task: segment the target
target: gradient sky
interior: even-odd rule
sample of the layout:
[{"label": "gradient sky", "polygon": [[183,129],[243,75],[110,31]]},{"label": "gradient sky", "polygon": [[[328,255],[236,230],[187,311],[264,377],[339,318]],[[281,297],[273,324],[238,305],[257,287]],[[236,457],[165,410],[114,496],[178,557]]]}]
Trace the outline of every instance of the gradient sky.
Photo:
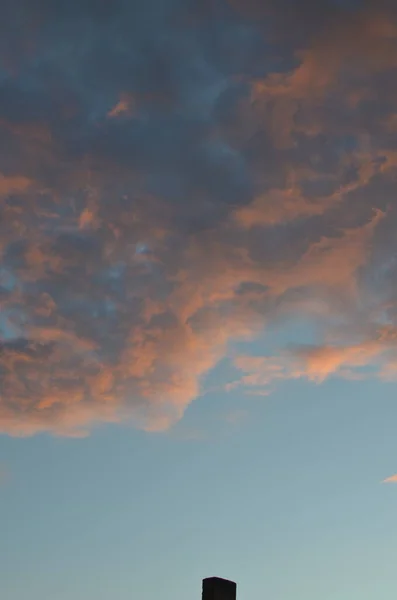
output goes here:
[{"label": "gradient sky", "polygon": [[397,403],[397,5],[389,0],[2,0],[0,24],[0,428],[0,595],[7,600],[200,600],[201,578],[214,575],[237,580],[239,600],[395,600],[397,593]]}]

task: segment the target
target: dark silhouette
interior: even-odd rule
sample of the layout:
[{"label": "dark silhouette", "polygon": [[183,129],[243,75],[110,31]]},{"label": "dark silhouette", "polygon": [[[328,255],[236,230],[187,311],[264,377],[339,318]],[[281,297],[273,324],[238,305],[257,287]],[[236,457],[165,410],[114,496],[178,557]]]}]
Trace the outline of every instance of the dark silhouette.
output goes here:
[{"label": "dark silhouette", "polygon": [[236,600],[236,592],[237,586],[235,582],[217,577],[212,577],[203,579],[202,586],[202,600]]}]

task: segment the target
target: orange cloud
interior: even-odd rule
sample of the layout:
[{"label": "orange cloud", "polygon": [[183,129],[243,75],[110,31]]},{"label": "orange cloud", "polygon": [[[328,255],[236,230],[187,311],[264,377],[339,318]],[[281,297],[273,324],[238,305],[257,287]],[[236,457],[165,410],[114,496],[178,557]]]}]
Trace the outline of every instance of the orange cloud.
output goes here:
[{"label": "orange cloud", "polygon": [[26,189],[34,183],[26,177],[22,176],[6,176],[0,173],[0,196],[4,196],[11,193],[24,192]]},{"label": "orange cloud", "polygon": [[397,483],[397,474],[395,475],[393,475],[383,480],[383,483]]},{"label": "orange cloud", "polygon": [[[243,282],[255,282],[265,287],[267,297],[276,297],[299,285],[349,288],[359,267],[365,263],[368,246],[382,215],[377,215],[363,227],[344,231],[339,237],[326,238],[312,244],[296,263],[281,271],[254,261],[247,248],[230,245],[230,235],[237,231],[227,221],[215,232],[199,234],[192,239],[178,259],[180,268],[162,281],[160,274],[164,262],[160,253],[156,261],[129,248],[129,267],[136,276],[145,277],[166,285],[173,284],[170,293],[154,295],[155,300],[145,300],[141,323],[128,325],[128,312],[124,313],[126,321],[122,350],[114,362],[107,362],[101,355],[103,342],[92,337],[93,327],[100,327],[100,321],[81,320],[79,328],[66,316],[61,316],[58,300],[46,293],[37,297],[33,314],[49,320],[54,325],[28,326],[17,320],[13,326],[22,328],[30,344],[5,345],[0,360],[3,370],[3,393],[13,397],[17,410],[4,403],[0,408],[0,428],[13,435],[29,435],[39,431],[50,431],[62,435],[84,435],[94,423],[128,420],[149,431],[164,430],[181,418],[185,409],[202,391],[202,378],[227,354],[230,341],[253,338],[263,325],[263,318],[252,305],[253,295],[238,295]],[[239,383],[255,393],[265,394],[274,381],[289,377],[305,376],[318,382],[344,366],[358,366],[376,356],[376,347],[369,346],[364,348],[324,349],[298,356],[304,367],[298,367],[298,358],[288,366],[277,358],[257,359],[257,364],[247,365],[241,358],[235,365],[246,372]],[[65,262],[50,254],[50,262],[43,246],[40,255],[27,252],[26,257],[37,278],[50,271],[58,278],[72,266],[78,266],[71,254]],[[99,257],[102,271],[114,263],[121,241],[113,235],[108,239],[105,260],[94,253],[82,265],[87,277]],[[82,291],[75,297],[82,307],[91,289],[84,278],[72,284]],[[84,235],[97,235],[97,229],[83,227]],[[46,265],[41,272],[35,265]],[[115,305],[111,310],[125,309]],[[134,290],[132,278],[131,299]]]},{"label": "orange cloud", "polygon": [[273,190],[256,199],[251,204],[236,211],[235,216],[237,222],[246,228],[263,225],[270,226],[297,219],[297,218],[324,213],[327,207],[320,203],[311,203],[301,195],[299,189],[292,189]]},{"label": "orange cloud", "polygon": [[364,367],[371,363],[375,359],[379,357],[385,349],[378,343],[375,341],[351,346],[342,347],[330,346],[320,347],[306,350],[302,349],[298,354],[299,360],[302,364],[302,374],[309,379],[317,382],[321,382],[331,375],[338,373],[343,373],[342,369],[346,369],[347,374],[351,368]]},{"label": "orange cloud", "polygon": [[[58,368],[60,378],[72,384],[71,389],[54,387],[54,383],[33,372],[34,364],[23,362],[25,375],[33,385],[44,384],[44,389],[53,390],[42,394],[35,405],[35,419],[28,419],[28,427],[39,430],[49,428],[63,434],[84,429],[93,420],[117,421],[131,418],[142,427],[151,431],[167,428],[181,417],[187,405],[201,394],[200,380],[226,353],[230,340],[254,336],[257,329],[257,318],[254,311],[243,300],[236,302],[236,289],[245,281],[256,281],[268,284],[271,293],[276,294],[298,285],[349,285],[355,271],[364,261],[367,238],[375,225],[371,223],[358,231],[347,232],[337,239],[325,239],[318,245],[313,246],[297,265],[281,274],[256,265],[239,252],[228,255],[226,246],[217,244],[207,246],[212,260],[207,263],[205,246],[192,246],[185,255],[192,272],[181,271],[176,280],[178,284],[175,291],[148,311],[146,324],[132,329],[125,349],[114,367],[107,366],[95,359],[96,345],[62,329],[30,329],[30,337],[40,344],[56,343],[57,350],[53,357],[60,366],[67,359],[72,349],[75,357],[80,356],[80,370],[91,369],[93,374],[82,377],[77,370],[74,386],[72,373],[67,374]],[[356,364],[371,356],[375,356],[375,351],[350,348],[339,351],[324,350],[306,356],[305,376],[319,381],[345,363]],[[275,358],[264,362],[260,359],[260,368],[246,374],[240,384],[250,387],[263,388],[277,380],[291,375]],[[169,325],[154,325],[155,319],[168,314],[172,317]],[[10,376],[17,371],[16,361],[21,360],[14,356]],[[129,385],[134,401],[130,404],[126,396]],[[87,404],[85,398],[87,388],[94,403]],[[223,309],[230,301],[235,306],[225,314]],[[15,380],[9,379],[9,385],[17,391]],[[344,260],[344,271],[338,267],[342,255]],[[21,421],[15,423],[15,432],[21,429]],[[13,426],[6,420],[6,428],[13,431]],[[291,376],[298,377],[296,367]],[[245,367],[242,359],[237,366]]]},{"label": "orange cloud", "polygon": [[361,228],[347,230],[341,233],[340,238],[323,238],[318,242],[313,244],[300,259],[297,264],[289,269],[274,271],[270,280],[273,290],[277,293],[281,293],[289,288],[301,286],[326,285],[332,287],[342,287],[347,291],[356,292],[356,282],[355,275],[360,266],[365,264],[374,230],[384,216],[379,211],[368,224]]},{"label": "orange cloud", "polygon": [[114,118],[118,117],[122,115],[131,115],[134,109],[134,104],[132,96],[129,94],[122,94],[119,101],[116,104],[108,113],[108,118]]},{"label": "orange cloud", "polygon": [[[297,11],[293,2],[247,2],[267,18],[272,16],[271,38],[284,62],[278,71],[271,56],[254,55],[262,20],[244,24],[251,43],[228,50],[228,36],[215,48],[201,47],[207,36],[171,35],[155,32],[146,54],[128,33],[118,48],[126,47],[125,68],[100,56],[96,65],[92,47],[86,60],[51,64],[48,73],[58,73],[56,82],[33,69],[30,81],[7,81],[0,109],[0,123],[4,171],[0,177],[2,219],[0,225],[0,430],[13,435],[30,435],[43,430],[59,435],[85,435],[99,423],[126,421],[149,431],[166,429],[181,418],[187,406],[205,392],[206,377],[223,358],[234,357],[234,343],[265,337],[269,323],[286,326],[302,317],[322,325],[314,346],[283,347],[268,356],[235,358],[238,378],[227,387],[266,396],[280,380],[303,378],[319,383],[332,376],[354,379],[367,376],[368,365],[382,381],[396,378],[396,200],[395,104],[396,26],[393,12],[388,16],[385,3],[366,3],[365,11],[342,12],[325,3],[304,0]],[[138,97],[145,97],[144,118],[134,113]],[[119,101],[108,111],[102,110],[110,94]],[[62,44],[48,53],[51,57],[65,56]],[[48,57],[39,57],[35,64],[48,64]],[[185,19],[170,19],[178,29]],[[124,122],[120,117],[133,115],[138,118]],[[119,91],[134,88],[134,95]]]},{"label": "orange cloud", "polygon": [[370,376],[363,369],[371,365],[375,377],[383,381],[397,378],[397,347],[395,343],[396,332],[394,327],[381,327],[376,330],[374,336],[363,339],[360,343],[335,345],[328,344],[287,348],[273,356],[239,356],[234,359],[234,365],[242,374],[234,381],[226,386],[226,390],[243,389],[247,394],[252,392],[268,394],[276,382],[283,380],[305,378],[318,384],[324,382],[327,378],[334,376],[353,381]]},{"label": "orange cloud", "polygon": [[[295,15],[298,22],[307,10],[307,23],[313,23],[313,28],[308,35],[305,47],[296,50],[295,55],[299,62],[298,66],[285,73],[272,72],[263,78],[254,80],[252,85],[251,106],[247,111],[256,113],[258,120],[272,138],[274,144],[280,149],[293,148],[296,141],[295,136],[300,133],[319,134],[327,128],[332,134],[332,127],[342,125],[330,122],[332,111],[324,108],[332,100],[326,96],[337,97],[341,106],[358,108],[360,101],[374,100],[379,94],[376,81],[380,74],[390,73],[390,78],[397,64],[397,20],[394,13],[377,4],[349,13],[324,7],[324,16],[316,28],[313,7],[310,3],[301,7],[299,14],[290,6],[291,15]],[[280,29],[273,35],[283,37],[288,26],[293,27],[292,22],[284,23],[284,15],[280,16],[281,9],[273,6],[269,12],[277,13],[280,18]],[[355,128],[356,117],[350,124],[345,123],[344,127],[351,130]]]}]

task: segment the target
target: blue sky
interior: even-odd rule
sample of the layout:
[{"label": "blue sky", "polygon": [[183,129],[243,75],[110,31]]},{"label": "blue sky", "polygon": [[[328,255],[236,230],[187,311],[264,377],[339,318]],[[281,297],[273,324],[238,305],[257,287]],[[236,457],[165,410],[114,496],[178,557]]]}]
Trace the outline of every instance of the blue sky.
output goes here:
[{"label": "blue sky", "polygon": [[[1,541],[3,594],[11,600],[25,598],[129,598],[135,594],[143,598],[199,598],[201,577],[214,574],[237,579],[240,598],[247,599],[259,595],[281,598],[373,598],[391,598],[396,590],[394,567],[397,549],[395,515],[396,489],[380,482],[395,469],[395,404],[393,386],[329,381],[319,389],[316,385],[286,383],[269,399],[252,402],[247,398],[205,398],[190,408],[183,423],[167,434],[134,433],[130,429],[111,427],[80,440],[57,439],[42,435],[26,439],[1,439],[1,452],[10,474],[2,487],[2,509],[5,519]],[[243,406],[250,413],[232,426],[225,417]],[[185,439],[193,429],[206,435],[201,439]]]},{"label": "blue sky", "polygon": [[3,520],[0,541],[0,591],[7,600],[74,600],[199,598],[201,578],[213,575],[236,579],[241,600],[257,597],[344,600],[395,597],[397,471],[395,385],[397,378],[397,87],[397,8],[392,0],[208,0],[112,0],[4,0],[0,22],[0,500]]}]

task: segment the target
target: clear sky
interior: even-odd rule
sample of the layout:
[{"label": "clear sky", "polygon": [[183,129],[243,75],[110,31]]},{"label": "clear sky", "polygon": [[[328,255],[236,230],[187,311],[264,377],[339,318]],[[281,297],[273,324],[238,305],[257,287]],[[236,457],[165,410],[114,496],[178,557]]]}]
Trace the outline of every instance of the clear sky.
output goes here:
[{"label": "clear sky", "polygon": [[0,596],[8,600],[200,600],[201,579],[215,574],[238,582],[239,600],[373,600],[393,600],[397,594],[397,441],[395,436],[397,356],[397,6],[390,0],[112,0],[3,0],[0,9]]}]

